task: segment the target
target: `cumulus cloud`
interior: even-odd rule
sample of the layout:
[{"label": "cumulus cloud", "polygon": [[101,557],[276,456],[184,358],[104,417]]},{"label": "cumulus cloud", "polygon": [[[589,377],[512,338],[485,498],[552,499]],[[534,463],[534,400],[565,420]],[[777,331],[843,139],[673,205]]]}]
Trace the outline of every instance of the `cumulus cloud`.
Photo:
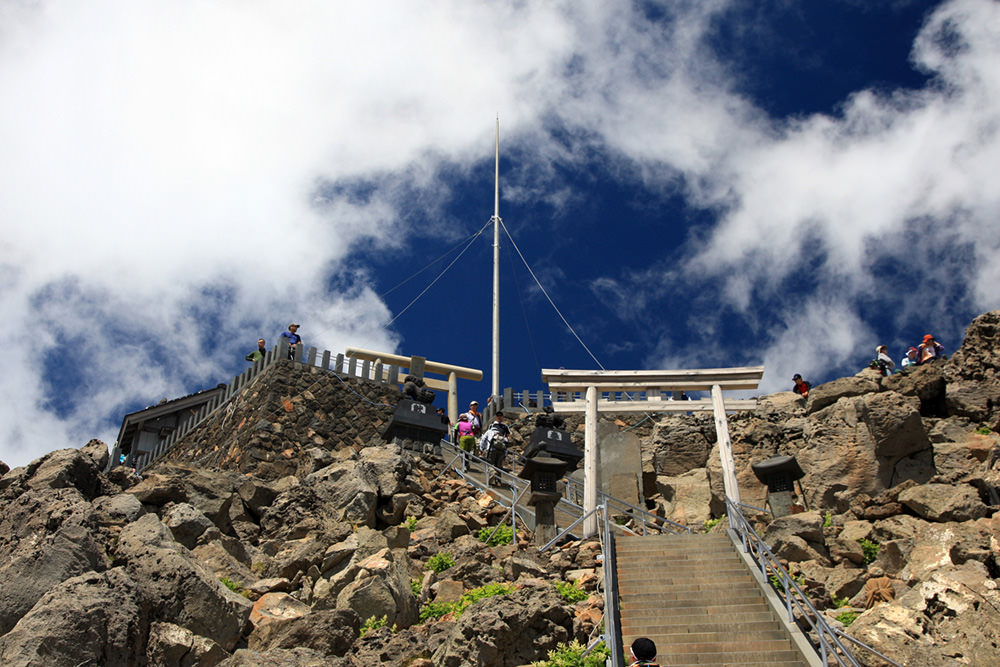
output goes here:
[{"label": "cumulus cloud", "polygon": [[[213,385],[235,371],[233,363],[262,334],[270,341],[294,318],[308,344],[335,351],[350,345],[393,350],[401,338],[364,267],[351,261],[353,251],[400,248],[414,232],[413,196],[427,213],[419,233],[461,238],[434,215],[455,195],[443,171],[466,172],[492,151],[492,115],[503,115],[505,148],[521,165],[504,184],[510,202],[544,201],[554,209],[585,196],[564,181],[561,166],[595,160],[630,186],[683,194],[689,206],[712,213],[694,231],[679,265],[636,267],[593,275],[592,292],[628,307],[623,319],[649,324],[639,305],[653,308],[672,298],[689,307],[643,341],[636,364],[729,365],[710,351],[730,350],[727,318],[741,319],[753,343],[736,345],[749,362],[767,362],[782,388],[791,369],[808,372],[817,357],[846,365],[849,348],[874,335],[856,304],[883,307],[898,295],[879,295],[888,259],[905,261],[908,279],[937,281],[936,292],[986,308],[997,306],[998,190],[991,173],[998,162],[1000,8],[988,0],[953,0],[930,16],[913,48],[913,64],[934,76],[921,91],[858,90],[837,114],[772,119],[736,90],[730,68],[713,54],[704,39],[726,0],[627,7],[599,2],[531,3],[407,2],[387,8],[364,3],[115,2],[77,3],[46,0],[0,5],[0,220],[0,332],[9,344],[0,390],[0,458],[17,465],[55,447],[78,445],[93,435],[113,441],[122,412]],[[811,283],[793,298],[782,294],[788,280],[808,269]],[[715,341],[703,346],[671,339],[683,326]],[[942,266],[960,270],[966,287],[955,291]],[[548,219],[554,234],[571,234],[572,220]],[[899,250],[930,236],[936,245],[910,253]],[[636,341],[616,340],[615,350],[635,350]],[[696,297],[670,297],[670,285]]]}]

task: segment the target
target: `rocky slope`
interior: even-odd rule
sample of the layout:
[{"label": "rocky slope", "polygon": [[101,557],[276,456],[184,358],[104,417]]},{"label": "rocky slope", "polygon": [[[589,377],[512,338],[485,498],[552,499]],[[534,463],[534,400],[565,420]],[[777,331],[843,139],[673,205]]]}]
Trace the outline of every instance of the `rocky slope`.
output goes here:
[{"label": "rocky slope", "polygon": [[[538,660],[559,643],[593,636],[601,615],[601,596],[569,604],[552,584],[575,579],[586,592],[597,592],[599,543],[572,543],[540,555],[522,530],[517,544],[491,547],[476,539],[481,528],[504,522],[504,509],[458,480],[438,476],[443,462],[383,443],[378,436],[400,395],[388,389],[282,363],[265,373],[213,420],[196,430],[139,480],[120,467],[104,475],[108,448],[95,440],[78,450],[57,450],[24,467],[0,473],[0,664],[9,665],[438,665],[519,665]],[[988,313],[973,321],[962,347],[950,360],[887,379],[865,372],[814,388],[808,402],[789,392],[764,397],[757,410],[732,416],[730,426],[743,501],[762,508],[766,494],[749,465],[777,454],[795,455],[803,468],[801,512],[772,522],[764,512],[753,517],[759,530],[832,618],[855,619],[848,631],[905,665],[994,664],[1000,632],[1000,549],[997,520],[1000,461],[1000,313]],[[643,487],[650,507],[699,529],[724,508],[714,425],[708,416],[682,415],[630,421],[643,446]],[[421,620],[419,611],[469,599],[472,591],[503,593],[470,603],[464,611]],[[455,564],[439,573],[426,569],[446,552]],[[525,420],[514,424],[515,440],[524,440],[532,426]]]}]

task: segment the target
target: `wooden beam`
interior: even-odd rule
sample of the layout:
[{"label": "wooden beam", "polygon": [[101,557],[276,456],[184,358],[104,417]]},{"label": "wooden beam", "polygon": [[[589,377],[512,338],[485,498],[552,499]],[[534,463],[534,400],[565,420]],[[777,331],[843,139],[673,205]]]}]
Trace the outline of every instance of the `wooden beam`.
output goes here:
[{"label": "wooden beam", "polygon": [[558,387],[564,390],[585,391],[587,387],[596,386],[600,392],[616,387],[631,388],[657,387],[680,390],[687,386],[710,389],[714,384],[725,388],[731,383],[737,385],[742,389],[755,389],[763,376],[764,366],[685,370],[602,371],[593,370],[542,369],[542,380],[553,388]]},{"label": "wooden beam", "polygon": [[[598,389],[603,392],[612,391],[645,391],[650,389],[670,392],[675,391],[711,391],[712,387],[718,385],[727,390],[753,390],[759,386],[759,379],[747,379],[745,380],[720,381],[706,380],[692,380],[673,382],[657,381],[653,386],[649,382],[637,381],[604,381],[597,383]],[[548,385],[551,391],[556,392],[584,391],[578,383],[572,382],[550,381]]]},{"label": "wooden beam", "polygon": [[[346,356],[364,360],[390,362],[409,368],[413,357],[388,353],[379,352],[357,348],[346,348]],[[480,370],[443,363],[430,361],[425,361],[424,371],[446,375],[454,372],[458,378],[476,381],[481,381],[484,373]]]}]

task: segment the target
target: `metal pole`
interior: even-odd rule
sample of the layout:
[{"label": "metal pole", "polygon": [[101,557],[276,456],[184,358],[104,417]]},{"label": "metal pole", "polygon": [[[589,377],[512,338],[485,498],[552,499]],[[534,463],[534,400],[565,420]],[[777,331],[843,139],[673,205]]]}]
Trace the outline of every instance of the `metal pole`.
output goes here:
[{"label": "metal pole", "polygon": [[500,219],[499,214],[499,119],[497,115],[496,126],[495,182],[495,203],[493,219],[494,225],[493,258],[493,307],[492,316],[493,320],[492,343],[492,379],[491,394],[495,402],[499,397],[499,230]]}]

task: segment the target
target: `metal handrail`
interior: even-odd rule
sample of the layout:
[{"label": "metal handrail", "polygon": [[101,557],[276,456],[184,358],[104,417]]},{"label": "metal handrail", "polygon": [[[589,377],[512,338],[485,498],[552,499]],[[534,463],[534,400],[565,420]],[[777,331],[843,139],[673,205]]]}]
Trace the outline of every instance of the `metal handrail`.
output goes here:
[{"label": "metal handrail", "polygon": [[[598,504],[610,504],[616,510],[629,515],[641,525],[643,534],[647,533],[647,527],[654,527],[662,533],[664,531],[676,534],[693,532],[691,528],[679,523],[651,513],[642,508],[633,505],[606,493],[598,488],[597,495]],[[572,492],[575,497],[583,496],[583,484],[577,480],[566,476],[565,481],[568,492]]]},{"label": "metal handrail", "polygon": [[742,549],[757,565],[766,582],[773,582],[772,587],[785,604],[788,622],[801,628],[799,621],[804,621],[809,627],[805,635],[814,637],[812,644],[825,666],[833,660],[839,665],[862,666],[838,638],[842,636],[867,649],[894,665],[900,666],[890,659],[883,656],[861,642],[830,626],[823,615],[814,607],[805,593],[781,564],[768,546],[760,537],[743,514],[739,505],[726,497],[727,510],[742,544]]},{"label": "metal handrail", "polygon": [[603,548],[603,562],[602,566],[604,582],[605,602],[604,625],[604,641],[610,651],[610,659],[611,667],[623,667],[625,663],[622,645],[620,611],[618,603],[619,596],[617,574],[617,560],[615,536],[612,527],[607,506],[602,504],[597,508],[602,518],[601,532]]}]

